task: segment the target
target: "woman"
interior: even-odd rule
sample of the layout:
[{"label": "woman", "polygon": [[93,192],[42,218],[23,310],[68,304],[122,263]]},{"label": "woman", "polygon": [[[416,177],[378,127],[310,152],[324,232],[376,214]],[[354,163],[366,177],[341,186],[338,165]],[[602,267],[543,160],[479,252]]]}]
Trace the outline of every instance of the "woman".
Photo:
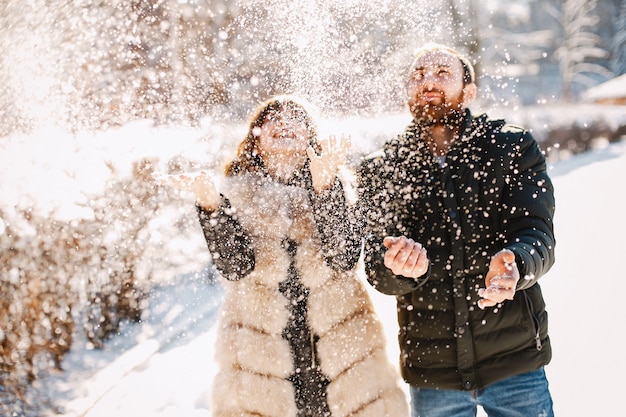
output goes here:
[{"label": "woman", "polygon": [[[315,124],[304,106],[292,97],[281,96],[262,103],[250,124],[248,134],[239,146],[235,159],[227,165],[221,195],[208,175],[170,177],[170,184],[192,191],[196,197],[200,221],[214,264],[224,278],[225,296],[217,339],[216,356],[220,368],[213,385],[213,411],[215,416],[320,416],[408,416],[408,403],[399,384],[398,372],[388,362],[383,331],[364,286],[355,271],[360,251],[360,239],[350,215],[350,204],[344,191],[344,184],[336,174],[347,153],[347,143],[334,137],[322,143],[318,141]],[[332,209],[333,217],[344,219],[343,224],[327,224],[324,219]]]}]

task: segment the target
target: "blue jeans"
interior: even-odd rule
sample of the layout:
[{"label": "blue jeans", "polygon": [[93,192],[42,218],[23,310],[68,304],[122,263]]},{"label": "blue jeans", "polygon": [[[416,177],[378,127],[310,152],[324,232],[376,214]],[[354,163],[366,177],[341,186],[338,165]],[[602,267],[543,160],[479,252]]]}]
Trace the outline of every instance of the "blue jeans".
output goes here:
[{"label": "blue jeans", "polygon": [[410,387],[412,417],[475,417],[477,413],[477,406],[481,406],[489,417],[554,417],[552,399],[548,387],[548,383],[543,367],[539,370],[515,376],[492,384],[482,389],[471,391],[441,390]]}]

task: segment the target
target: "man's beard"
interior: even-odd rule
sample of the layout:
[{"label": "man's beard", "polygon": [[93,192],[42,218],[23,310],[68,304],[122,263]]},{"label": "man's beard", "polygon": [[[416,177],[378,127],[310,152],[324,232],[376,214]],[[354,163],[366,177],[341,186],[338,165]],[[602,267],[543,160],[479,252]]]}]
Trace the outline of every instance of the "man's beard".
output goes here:
[{"label": "man's beard", "polygon": [[414,104],[410,109],[414,119],[418,124],[428,126],[446,126],[451,125],[458,126],[461,122],[465,113],[461,105],[462,97],[461,96],[456,102],[452,103],[444,99],[441,104],[428,104],[424,105]]}]

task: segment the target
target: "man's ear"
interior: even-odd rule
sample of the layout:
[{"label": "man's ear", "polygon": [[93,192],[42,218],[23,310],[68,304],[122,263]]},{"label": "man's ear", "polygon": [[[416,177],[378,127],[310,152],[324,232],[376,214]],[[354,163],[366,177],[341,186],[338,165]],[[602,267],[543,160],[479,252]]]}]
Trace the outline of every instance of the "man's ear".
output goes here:
[{"label": "man's ear", "polygon": [[463,106],[466,107],[476,98],[477,92],[477,87],[475,83],[468,83],[463,89]]}]

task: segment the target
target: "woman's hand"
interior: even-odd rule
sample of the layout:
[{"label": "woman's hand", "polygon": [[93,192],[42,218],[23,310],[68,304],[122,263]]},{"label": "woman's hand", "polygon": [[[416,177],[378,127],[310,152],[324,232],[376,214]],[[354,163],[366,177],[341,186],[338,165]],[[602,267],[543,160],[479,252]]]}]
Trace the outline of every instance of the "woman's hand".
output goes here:
[{"label": "woman's hand", "polygon": [[153,178],[158,184],[170,186],[185,191],[191,192],[195,196],[197,204],[208,210],[216,210],[219,204],[220,197],[214,182],[210,175],[207,171],[202,170],[197,172],[178,174],[153,174]]},{"label": "woman's hand", "polygon": [[331,135],[328,139],[321,141],[322,150],[319,156],[311,145],[307,150],[307,154],[310,160],[310,168],[314,189],[317,193],[329,188],[333,185],[339,166],[345,163],[351,144],[349,136],[343,136],[338,137]]}]

